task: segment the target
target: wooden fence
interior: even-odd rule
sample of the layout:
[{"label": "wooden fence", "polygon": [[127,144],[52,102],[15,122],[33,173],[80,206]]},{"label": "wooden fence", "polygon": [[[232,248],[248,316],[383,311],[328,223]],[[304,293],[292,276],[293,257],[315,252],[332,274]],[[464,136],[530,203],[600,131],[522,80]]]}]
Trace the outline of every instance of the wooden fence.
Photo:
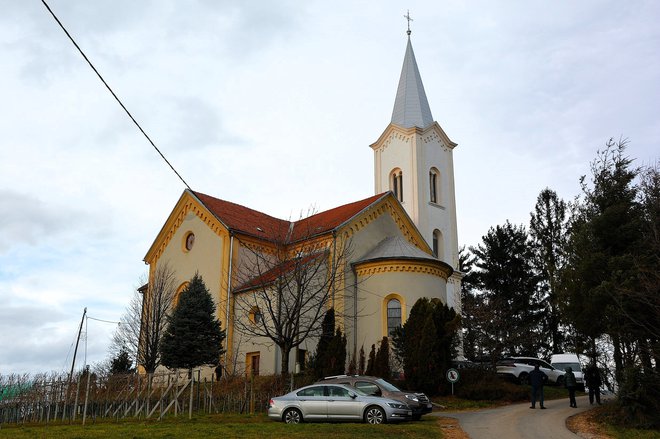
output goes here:
[{"label": "wooden fence", "polygon": [[113,375],[102,379],[91,373],[81,372],[70,382],[63,376],[40,376],[33,378],[26,376],[0,376],[0,425],[28,423],[92,423],[101,418],[120,419],[130,417],[149,419],[161,419],[166,416],[220,413],[252,413],[265,411],[269,398],[283,393],[291,387],[293,381],[286,383],[280,377],[224,378],[220,380],[201,378],[201,370],[195,370],[190,373],[186,371],[177,373]]}]

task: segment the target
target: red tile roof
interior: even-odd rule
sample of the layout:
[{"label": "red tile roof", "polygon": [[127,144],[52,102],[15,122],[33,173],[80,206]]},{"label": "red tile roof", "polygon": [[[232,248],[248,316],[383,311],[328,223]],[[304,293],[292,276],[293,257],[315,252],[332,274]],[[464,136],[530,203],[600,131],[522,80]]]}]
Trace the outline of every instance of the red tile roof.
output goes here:
[{"label": "red tile roof", "polygon": [[319,259],[328,255],[327,251],[316,252],[297,259],[293,258],[284,260],[279,264],[274,266],[265,272],[249,280],[243,284],[235,288],[233,292],[239,292],[269,285],[285,274],[293,272],[302,269],[298,267],[310,266],[306,269],[302,268],[308,272],[313,272],[320,262]]},{"label": "red tile roof", "polygon": [[279,219],[241,205],[223,200],[198,192],[192,193],[229,229],[271,241],[275,241],[285,244],[291,243],[308,238],[330,232],[372,204],[386,195],[386,193],[377,195],[315,214],[307,218],[294,222]]}]

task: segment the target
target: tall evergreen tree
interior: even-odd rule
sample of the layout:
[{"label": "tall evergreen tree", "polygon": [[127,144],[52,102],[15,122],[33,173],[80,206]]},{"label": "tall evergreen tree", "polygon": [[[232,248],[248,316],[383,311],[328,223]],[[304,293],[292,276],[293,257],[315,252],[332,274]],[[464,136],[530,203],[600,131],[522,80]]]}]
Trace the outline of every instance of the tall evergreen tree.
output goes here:
[{"label": "tall evergreen tree", "polygon": [[207,288],[200,275],[196,273],[190,281],[186,288],[181,292],[178,303],[168,320],[169,322],[161,343],[161,350],[162,364],[169,368],[182,368],[190,370],[203,365],[217,365],[223,351],[222,344],[226,334],[215,315],[216,307]]},{"label": "tall evergreen tree", "polygon": [[376,344],[372,344],[368,359],[366,368],[365,373],[367,375],[371,375],[371,376],[375,375],[376,348],[375,345]]},{"label": "tall evergreen tree", "polygon": [[504,225],[491,228],[483,238],[483,242],[471,250],[476,257],[475,281],[479,289],[479,297],[488,310],[488,314],[481,319],[485,347],[493,361],[503,354],[516,354],[537,355],[541,345],[543,329],[541,325],[540,316],[542,307],[538,287],[538,277],[535,273],[533,263],[533,252],[525,226],[516,226],[507,221]]},{"label": "tall evergreen tree", "polygon": [[567,204],[558,197],[555,191],[545,188],[538,196],[534,211],[531,215],[530,224],[530,235],[534,251],[534,264],[540,278],[540,285],[543,296],[543,311],[542,318],[545,324],[545,331],[549,336],[545,353],[559,353],[564,351],[564,340],[565,336],[561,328],[559,289],[559,274],[564,264],[567,233]]},{"label": "tall evergreen tree", "polygon": [[379,347],[375,356],[374,367],[374,375],[386,380],[390,379],[391,375],[391,370],[389,362],[390,360],[390,355],[389,342],[388,337],[384,336],[381,341]]},{"label": "tall evergreen tree", "polygon": [[409,318],[403,326],[396,329],[393,338],[394,351],[403,365],[406,382],[409,387],[419,389],[430,394],[436,394],[450,364],[451,359],[455,357],[460,325],[460,318],[453,309],[444,304],[438,299],[421,298],[412,307]]},{"label": "tall evergreen tree", "polygon": [[334,309],[330,308],[325,314],[322,324],[322,334],[318,343],[312,366],[313,371],[316,378],[335,375],[344,374],[345,370],[347,353],[346,347],[347,341],[340,328],[334,329],[335,321]]},{"label": "tall evergreen tree", "polygon": [[640,199],[642,214],[642,243],[637,264],[639,272],[639,288],[626,290],[627,301],[636,304],[636,313],[628,316],[637,326],[637,332],[641,334],[642,344],[640,351],[643,363],[647,369],[653,367],[651,359],[655,364],[655,371],[660,373],[660,327],[657,323],[660,319],[660,161],[653,166],[649,166],[643,169],[640,175]]},{"label": "tall evergreen tree", "polygon": [[483,355],[481,337],[481,331],[479,315],[481,302],[478,297],[477,292],[475,275],[473,270],[474,258],[464,246],[459,249],[459,267],[460,271],[464,276],[461,283],[461,319],[463,350],[465,357],[471,360],[480,360]]},{"label": "tall evergreen tree", "polygon": [[634,182],[640,171],[632,166],[632,161],[625,155],[626,141],[615,142],[611,138],[603,151],[599,151],[596,158],[591,164],[591,181],[582,176],[581,183],[583,194],[572,218],[570,241],[570,258],[563,278],[566,291],[566,311],[574,326],[590,339],[590,355],[595,358],[597,354],[596,341],[602,334],[608,334],[612,339],[617,380],[622,381],[624,367],[633,365],[635,361],[635,352],[639,347],[633,321],[627,317],[638,314],[634,302],[626,299],[626,291],[639,290],[639,273],[638,266],[640,251],[644,246],[642,231],[644,215],[638,201],[638,187]]}]

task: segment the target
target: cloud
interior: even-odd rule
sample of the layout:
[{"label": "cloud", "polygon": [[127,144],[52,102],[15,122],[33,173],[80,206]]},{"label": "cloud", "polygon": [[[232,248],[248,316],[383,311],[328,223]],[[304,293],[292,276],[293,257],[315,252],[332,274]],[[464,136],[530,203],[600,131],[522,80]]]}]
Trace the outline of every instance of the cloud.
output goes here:
[{"label": "cloud", "polygon": [[0,217],[0,255],[11,247],[23,244],[28,245],[35,245],[47,237],[52,239],[54,235],[66,232],[76,222],[76,217],[70,210],[48,204],[29,194],[22,193],[7,189],[0,189],[0,211],[4,212]]}]

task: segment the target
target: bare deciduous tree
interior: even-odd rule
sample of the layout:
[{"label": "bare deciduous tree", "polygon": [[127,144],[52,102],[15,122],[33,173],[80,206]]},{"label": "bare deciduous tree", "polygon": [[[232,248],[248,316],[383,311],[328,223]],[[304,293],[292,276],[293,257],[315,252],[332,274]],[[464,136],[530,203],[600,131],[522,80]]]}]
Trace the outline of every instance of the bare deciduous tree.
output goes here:
[{"label": "bare deciduous tree", "polygon": [[160,363],[159,345],[167,323],[166,317],[175,299],[177,284],[174,272],[167,263],[161,263],[157,267],[148,283],[139,288],[134,294],[120,321],[119,327],[115,331],[111,345],[111,351],[116,355],[123,349],[127,351],[130,357],[138,366],[142,366],[148,374],[154,372]]},{"label": "bare deciduous tree", "polygon": [[289,236],[278,241],[256,244],[252,241],[241,241],[242,247],[248,251],[246,261],[238,268],[236,276],[239,286],[234,292],[236,318],[235,325],[237,331],[251,338],[265,336],[281,349],[281,374],[288,373],[290,351],[309,338],[320,335],[323,314],[334,304],[335,295],[343,294],[342,286],[348,251],[348,242],[333,236],[328,239],[313,239],[314,234],[309,234],[295,243],[289,244]]}]

